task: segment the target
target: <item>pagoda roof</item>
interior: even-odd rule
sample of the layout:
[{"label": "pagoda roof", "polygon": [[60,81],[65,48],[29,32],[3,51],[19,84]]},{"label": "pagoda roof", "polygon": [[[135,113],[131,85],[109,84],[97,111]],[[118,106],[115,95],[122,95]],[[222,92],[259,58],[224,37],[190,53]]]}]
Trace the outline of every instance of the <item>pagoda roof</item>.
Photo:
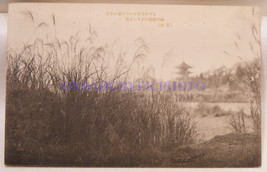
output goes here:
[{"label": "pagoda roof", "polygon": [[180,65],[176,66],[176,68],[181,69],[188,69],[193,67],[189,65],[184,62],[183,61]]}]

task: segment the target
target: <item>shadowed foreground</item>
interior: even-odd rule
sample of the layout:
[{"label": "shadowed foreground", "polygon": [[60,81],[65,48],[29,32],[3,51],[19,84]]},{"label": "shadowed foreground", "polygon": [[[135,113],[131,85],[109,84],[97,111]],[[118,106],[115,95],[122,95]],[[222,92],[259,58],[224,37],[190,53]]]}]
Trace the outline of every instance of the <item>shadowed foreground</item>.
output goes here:
[{"label": "shadowed foreground", "polygon": [[217,136],[210,140],[206,142],[197,145],[193,145],[182,148],[178,148],[169,162],[169,166],[177,167],[259,167],[261,164],[261,144],[260,137],[252,134],[236,134],[232,133],[227,135]]}]

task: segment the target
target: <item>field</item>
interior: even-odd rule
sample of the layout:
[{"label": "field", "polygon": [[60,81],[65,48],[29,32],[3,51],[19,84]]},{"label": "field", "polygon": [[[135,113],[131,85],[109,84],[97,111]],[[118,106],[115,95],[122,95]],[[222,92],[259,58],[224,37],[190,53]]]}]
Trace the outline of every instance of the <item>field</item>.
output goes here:
[{"label": "field", "polygon": [[[205,141],[209,140],[218,135],[223,135],[228,134],[233,132],[233,128],[229,125],[229,121],[233,118],[231,117],[234,116],[242,109],[243,109],[245,114],[246,114],[244,118],[247,132],[253,132],[253,125],[251,119],[249,105],[248,103],[188,103],[188,106],[192,107],[196,112],[200,112],[198,106],[207,106],[211,109],[217,109],[209,112],[210,113],[204,112],[200,113],[196,113],[195,121],[197,122],[197,137],[196,135],[197,142]],[[208,109],[207,107],[206,110]]]},{"label": "field", "polygon": [[[143,66],[148,61],[149,47],[142,37],[136,38],[131,48],[132,54],[126,63],[126,51],[115,55],[111,46],[94,44],[98,34],[89,26],[89,37],[84,36],[85,41],[81,42],[78,32],[65,40],[59,40],[56,33],[57,20],[54,14],[49,17],[53,38],[49,41],[38,38],[39,29],[48,28],[47,22],[36,23],[30,10],[22,14],[29,18],[35,28],[28,42],[25,42],[21,48],[11,47],[7,54],[8,65],[7,70],[5,154],[5,164],[21,166],[65,166],[94,167],[259,167],[261,163],[261,102],[260,79],[261,64],[260,57],[255,53],[252,61],[241,61],[229,68],[224,67],[193,76],[188,75],[192,67],[184,63],[179,66],[180,80],[201,81],[206,83],[207,89],[200,92],[188,93],[188,88],[178,94],[174,92],[140,91],[141,92],[122,91],[120,86],[115,86],[113,90],[100,91],[96,88],[101,87],[101,82],[120,82],[129,81],[160,82],[154,75],[156,69],[149,65]],[[84,91],[82,82],[91,82],[96,83],[91,91]],[[66,82],[79,84],[74,87],[79,89],[63,89],[62,84]],[[257,32],[253,23],[252,32]],[[260,43],[255,37],[256,46]],[[162,66],[167,61],[163,58]]]}]

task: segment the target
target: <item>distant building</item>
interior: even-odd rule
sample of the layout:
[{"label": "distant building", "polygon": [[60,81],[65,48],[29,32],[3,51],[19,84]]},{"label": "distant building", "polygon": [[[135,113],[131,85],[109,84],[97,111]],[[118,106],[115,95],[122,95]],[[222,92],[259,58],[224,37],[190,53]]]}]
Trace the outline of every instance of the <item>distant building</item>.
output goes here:
[{"label": "distant building", "polygon": [[189,65],[184,62],[182,62],[182,63],[174,68],[178,69],[178,72],[176,72],[178,75],[177,79],[180,80],[186,80],[189,76],[190,73],[192,73],[188,70],[193,67]]}]

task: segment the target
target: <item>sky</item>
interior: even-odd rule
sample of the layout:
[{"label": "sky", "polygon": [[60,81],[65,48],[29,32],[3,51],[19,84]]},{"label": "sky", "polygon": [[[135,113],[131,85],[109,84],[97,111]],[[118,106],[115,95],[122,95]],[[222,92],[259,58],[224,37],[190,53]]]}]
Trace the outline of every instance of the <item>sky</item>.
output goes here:
[{"label": "sky", "polygon": [[[36,39],[42,39],[48,42],[54,40],[56,35],[59,40],[67,40],[78,32],[80,40],[84,41],[87,37],[89,29],[97,31],[96,45],[109,47],[114,57],[106,56],[107,60],[112,65],[119,54],[124,53],[124,60],[130,64],[132,62],[139,45],[144,44],[148,47],[149,51],[145,53],[145,60],[141,61],[138,69],[137,64],[133,66],[133,73],[138,73],[142,67],[147,68],[154,69],[153,77],[159,80],[174,80],[177,76],[175,67],[184,62],[192,66],[191,71],[193,75],[216,69],[223,66],[230,67],[239,62],[240,58],[244,60],[250,60],[255,58],[255,54],[260,54],[260,46],[257,44],[254,36],[259,37],[260,13],[258,8],[251,7],[209,6],[192,6],[162,5],[96,4],[36,4],[11,4],[9,11],[8,34],[8,49],[14,49],[20,47],[25,43],[30,43]],[[45,27],[35,28],[42,22],[46,23]],[[149,18],[156,18],[157,21],[143,21]],[[56,26],[53,25],[53,14],[55,17]],[[251,33],[254,25],[257,32]],[[29,10],[33,16],[28,15]]]}]

